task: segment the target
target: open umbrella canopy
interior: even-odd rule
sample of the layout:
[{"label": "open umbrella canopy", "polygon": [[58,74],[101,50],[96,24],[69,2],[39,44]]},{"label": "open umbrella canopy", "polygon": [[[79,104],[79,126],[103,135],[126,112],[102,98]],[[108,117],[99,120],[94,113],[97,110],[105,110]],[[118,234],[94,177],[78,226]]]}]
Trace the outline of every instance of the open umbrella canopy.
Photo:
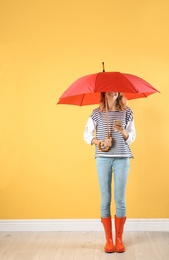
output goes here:
[{"label": "open umbrella canopy", "polygon": [[147,82],[139,77],[131,74],[122,73],[118,72],[100,72],[98,73],[92,74],[84,76],[78,79],[73,83],[70,86],[61,96],[57,104],[68,104],[81,106],[93,104],[98,104],[100,101],[100,92],[121,92],[125,95],[128,100],[133,99],[145,97],[160,91],[157,90]]}]

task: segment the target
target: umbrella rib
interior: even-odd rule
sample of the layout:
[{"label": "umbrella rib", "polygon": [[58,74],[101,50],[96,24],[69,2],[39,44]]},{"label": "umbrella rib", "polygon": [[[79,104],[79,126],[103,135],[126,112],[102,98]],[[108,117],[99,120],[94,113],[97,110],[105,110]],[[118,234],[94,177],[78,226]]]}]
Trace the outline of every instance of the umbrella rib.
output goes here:
[{"label": "umbrella rib", "polygon": [[83,94],[80,104],[80,106],[82,106],[85,94]]},{"label": "umbrella rib", "polygon": [[97,73],[96,75],[95,82],[95,86],[94,91],[95,93],[97,79],[100,73]]},{"label": "umbrella rib", "polygon": [[[133,84],[132,85],[132,81],[131,83],[121,72],[121,74],[126,81],[127,81],[130,86],[132,86],[132,87],[135,91],[135,88]],[[133,93],[140,93],[137,91],[135,92]],[[131,93],[132,93],[132,92],[131,91]]]},{"label": "umbrella rib", "polygon": [[145,93],[141,93],[146,97],[147,98],[146,94]]}]

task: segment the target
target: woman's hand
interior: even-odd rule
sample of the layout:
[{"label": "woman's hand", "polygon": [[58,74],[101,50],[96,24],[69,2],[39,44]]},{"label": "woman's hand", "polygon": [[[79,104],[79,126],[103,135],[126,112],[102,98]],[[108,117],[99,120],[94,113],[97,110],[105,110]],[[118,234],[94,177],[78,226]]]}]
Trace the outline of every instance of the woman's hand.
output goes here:
[{"label": "woman's hand", "polygon": [[113,123],[113,127],[114,131],[117,131],[121,133],[122,131],[123,133],[124,127],[123,129],[122,122],[119,120],[115,120]]},{"label": "woman's hand", "polygon": [[112,138],[110,138],[112,137],[108,138],[101,142],[101,146],[106,147],[111,147],[112,145]]},{"label": "woman's hand", "polygon": [[125,140],[127,140],[129,136],[128,132],[124,130],[124,126],[123,128],[121,121],[116,120],[116,122],[115,120],[113,124],[113,128],[116,132],[117,130],[121,135],[122,133],[122,137],[123,136]]}]

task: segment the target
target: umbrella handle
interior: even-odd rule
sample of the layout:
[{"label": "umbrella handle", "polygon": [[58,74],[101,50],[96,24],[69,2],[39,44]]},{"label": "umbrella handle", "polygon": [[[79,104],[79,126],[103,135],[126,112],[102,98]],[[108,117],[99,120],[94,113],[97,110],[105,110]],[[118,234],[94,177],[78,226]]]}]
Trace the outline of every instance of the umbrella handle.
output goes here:
[{"label": "umbrella handle", "polygon": [[110,148],[109,146],[104,148],[101,146],[101,142],[99,142],[98,147],[102,152],[106,152],[110,150],[111,146]]},{"label": "umbrella handle", "polygon": [[[101,142],[99,142],[98,147],[102,152],[106,152],[110,150],[110,149],[112,147],[108,146],[104,148],[101,146]],[[108,131],[108,139],[110,139],[110,133]]]},{"label": "umbrella handle", "polygon": [[[106,116],[107,130],[107,138],[110,139],[109,125],[108,122],[108,114],[107,101],[106,104]],[[102,152],[106,152],[110,150],[110,149],[112,147],[108,146],[104,148],[101,146],[101,142],[99,142],[98,147]],[[103,73],[104,71],[104,62],[102,63],[103,65]]]}]

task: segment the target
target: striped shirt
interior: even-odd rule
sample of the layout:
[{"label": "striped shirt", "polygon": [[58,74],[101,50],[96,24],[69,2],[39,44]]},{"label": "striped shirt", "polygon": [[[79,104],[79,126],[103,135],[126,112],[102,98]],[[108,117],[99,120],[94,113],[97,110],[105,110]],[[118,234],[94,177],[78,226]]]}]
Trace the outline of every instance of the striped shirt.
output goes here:
[{"label": "striped shirt", "polygon": [[[110,150],[106,152],[102,152],[98,147],[99,146],[95,145],[95,156],[97,157],[101,156],[108,157],[126,157],[133,158],[133,157],[129,144],[135,140],[136,135],[132,110],[129,108],[125,109],[127,110],[119,111],[121,110],[113,111],[108,111],[108,122],[110,135],[112,138],[112,145]],[[105,140],[107,137],[107,131],[106,112],[101,112],[99,108],[95,108],[97,109],[94,109],[88,120],[84,133],[84,137],[85,141],[89,144],[91,144],[93,138],[95,137],[99,140]],[[113,121],[116,120],[121,120],[124,130],[128,132],[129,136],[127,140],[125,140],[121,133],[118,132],[113,129]]]}]

